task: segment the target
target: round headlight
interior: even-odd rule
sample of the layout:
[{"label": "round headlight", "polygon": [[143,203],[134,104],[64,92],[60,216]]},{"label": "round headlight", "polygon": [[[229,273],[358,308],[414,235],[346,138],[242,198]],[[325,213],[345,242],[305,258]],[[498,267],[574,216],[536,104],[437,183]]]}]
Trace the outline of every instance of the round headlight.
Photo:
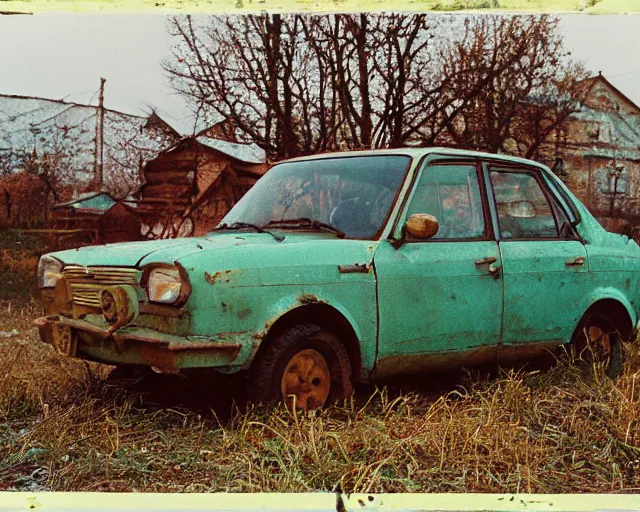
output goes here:
[{"label": "round headlight", "polygon": [[188,292],[188,285],[183,281],[179,267],[157,267],[150,270],[146,282],[146,289],[149,301],[158,303],[173,304],[185,299]]},{"label": "round headlight", "polygon": [[61,272],[63,264],[57,259],[47,255],[43,255],[39,261],[37,274],[38,284],[40,288],[50,288],[54,287],[56,283],[61,276]]}]

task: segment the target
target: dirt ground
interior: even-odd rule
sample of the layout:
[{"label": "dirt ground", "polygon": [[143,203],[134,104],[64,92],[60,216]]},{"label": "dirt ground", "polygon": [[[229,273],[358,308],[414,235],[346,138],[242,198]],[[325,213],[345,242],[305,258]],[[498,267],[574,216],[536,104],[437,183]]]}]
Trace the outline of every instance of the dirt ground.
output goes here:
[{"label": "dirt ground", "polygon": [[39,340],[31,321],[42,312],[34,295],[35,265],[43,244],[16,233],[0,234],[0,490],[199,492],[227,491],[464,492],[640,492],[640,349],[630,349],[624,375],[614,383],[597,368],[577,368],[562,360],[550,370],[509,371],[491,379],[480,373],[418,380],[382,388],[362,386],[351,400],[316,412],[292,413],[283,408],[253,407],[242,399],[243,380],[221,382],[209,374],[193,375],[190,379],[155,375],[136,383],[109,377],[110,367],[63,358]]}]

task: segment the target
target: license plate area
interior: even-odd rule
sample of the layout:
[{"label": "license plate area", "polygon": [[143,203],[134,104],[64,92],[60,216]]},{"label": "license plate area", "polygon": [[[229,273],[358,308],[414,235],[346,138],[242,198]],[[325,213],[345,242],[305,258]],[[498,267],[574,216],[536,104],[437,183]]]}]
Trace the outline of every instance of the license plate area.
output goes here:
[{"label": "license plate area", "polygon": [[77,335],[70,326],[60,323],[54,323],[52,327],[52,344],[55,349],[62,354],[71,357],[75,357],[77,352]]}]

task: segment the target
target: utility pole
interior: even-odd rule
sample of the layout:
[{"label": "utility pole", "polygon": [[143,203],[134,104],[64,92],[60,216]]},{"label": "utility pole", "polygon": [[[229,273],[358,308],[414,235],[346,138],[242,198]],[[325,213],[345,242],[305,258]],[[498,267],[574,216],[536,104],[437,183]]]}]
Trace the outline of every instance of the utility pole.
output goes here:
[{"label": "utility pole", "polygon": [[95,146],[94,171],[98,189],[101,192],[103,184],[103,149],[104,145],[103,141],[104,127],[104,87],[106,80],[105,78],[101,78],[97,121],[96,129]]}]

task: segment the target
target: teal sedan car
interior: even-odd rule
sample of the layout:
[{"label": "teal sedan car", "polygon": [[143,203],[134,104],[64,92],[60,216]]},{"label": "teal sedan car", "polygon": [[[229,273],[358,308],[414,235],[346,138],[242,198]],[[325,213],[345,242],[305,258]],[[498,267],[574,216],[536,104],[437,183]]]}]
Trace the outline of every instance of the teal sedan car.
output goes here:
[{"label": "teal sedan car", "polygon": [[42,339],[68,356],[116,365],[141,365],[168,372],[205,367],[223,373],[247,372],[251,397],[256,401],[293,400],[298,408],[315,408],[351,394],[353,383],[462,366],[510,363],[566,347],[587,361],[601,363],[612,377],[621,372],[624,343],[634,338],[638,322],[640,275],[640,248],[628,238],[605,231],[569,190],[544,165],[515,157],[441,148],[341,152],[279,162],[239,201],[212,232],[202,237],[95,246],[42,255],[38,275],[47,315],[36,320]]}]

